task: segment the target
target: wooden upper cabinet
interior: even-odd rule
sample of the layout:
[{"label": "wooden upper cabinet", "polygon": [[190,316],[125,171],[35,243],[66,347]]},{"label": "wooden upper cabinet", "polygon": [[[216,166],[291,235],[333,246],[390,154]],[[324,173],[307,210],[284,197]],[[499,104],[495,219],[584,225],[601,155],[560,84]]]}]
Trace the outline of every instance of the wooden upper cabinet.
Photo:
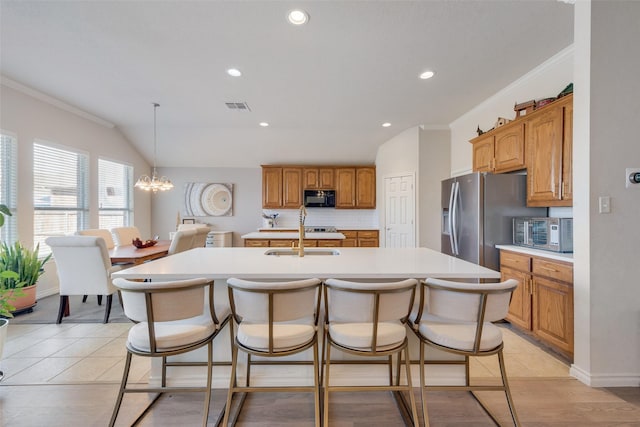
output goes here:
[{"label": "wooden upper cabinet", "polygon": [[334,168],[303,168],[303,189],[335,189]]},{"label": "wooden upper cabinet", "polygon": [[494,153],[494,172],[499,173],[513,171],[526,168],[525,159],[525,135],[523,122],[507,124],[497,130],[494,137],[495,152]]},{"label": "wooden upper cabinet", "polygon": [[473,170],[481,172],[503,173],[523,169],[526,167],[525,160],[524,123],[520,121],[504,125],[497,129],[482,135],[470,141],[473,145]]},{"label": "wooden upper cabinet", "polygon": [[303,204],[302,195],[302,168],[292,167],[282,167],[282,208],[298,208]]},{"label": "wooden upper cabinet", "polygon": [[375,208],[376,204],[376,175],[374,167],[358,167],[356,170],[356,207],[365,209],[368,208]]},{"label": "wooden upper cabinet", "polygon": [[[572,107],[566,110],[573,96],[568,96],[566,100],[557,101],[526,121],[527,135],[526,139],[527,155],[527,206],[572,206],[571,180],[572,168],[571,164],[572,126]],[[564,146],[565,138],[569,138],[566,142],[568,146],[566,150]],[[566,192],[569,187],[568,197],[563,197]],[[565,158],[565,152],[568,151],[568,158]]]},{"label": "wooden upper cabinet", "polygon": [[356,204],[356,168],[336,168],[335,172],[336,186],[336,208],[354,208]]},{"label": "wooden upper cabinet", "polygon": [[355,166],[349,167],[319,166],[315,167],[293,166],[270,166],[262,166],[263,208],[275,208],[298,209],[303,203],[303,189],[331,189],[336,191],[336,208],[363,209],[374,209],[376,204],[376,177],[375,166]]},{"label": "wooden upper cabinet", "polygon": [[262,171],[262,204],[263,208],[282,208],[282,167],[273,167],[263,166]]},{"label": "wooden upper cabinet", "polygon": [[482,135],[470,141],[473,145],[472,149],[473,151],[473,172],[493,172],[494,150],[494,135]]}]

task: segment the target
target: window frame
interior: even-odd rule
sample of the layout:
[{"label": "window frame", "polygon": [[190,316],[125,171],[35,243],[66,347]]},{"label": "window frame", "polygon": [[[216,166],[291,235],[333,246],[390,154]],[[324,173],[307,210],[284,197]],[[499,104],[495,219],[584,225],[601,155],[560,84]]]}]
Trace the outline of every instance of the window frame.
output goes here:
[{"label": "window frame", "polygon": [[[33,154],[32,158],[33,174],[33,195],[32,193],[34,219],[33,224],[33,232],[34,246],[40,243],[40,252],[39,254],[42,258],[51,252],[50,248],[44,242],[47,237],[52,236],[66,235],[87,228],[89,221],[90,214],[89,199],[90,155],[85,151],[77,148],[64,145],[42,139],[34,139],[33,144]],[[40,182],[37,177],[36,157],[38,153],[37,145],[46,148],[44,149],[61,151],[76,156],[75,174],[76,186],[76,207],[62,206],[41,206],[36,203],[36,198],[39,192],[37,188]],[[75,227],[70,227],[57,233],[42,234],[37,231],[39,212],[76,212],[76,223]],[[55,157],[49,153],[48,158],[42,160],[54,161]],[[73,166],[69,165],[69,170],[73,170]]]},{"label": "window frame", "polygon": [[[123,222],[117,226],[129,226],[133,225],[134,209],[134,167],[129,163],[105,157],[99,156],[97,161],[98,167],[98,188],[97,192],[98,216],[98,227],[107,229],[114,228],[102,223],[102,214],[105,212],[122,212]],[[102,207],[101,201],[102,189],[102,169],[101,171],[102,162],[107,162],[113,164],[118,165],[123,167],[125,176],[123,184],[123,189],[126,194],[124,198],[125,205],[120,207]]]},{"label": "window frame", "polygon": [[18,184],[18,139],[16,134],[0,129],[0,172],[2,176],[0,180],[0,203],[5,204],[13,216],[6,216],[4,224],[0,230],[0,240],[9,244],[11,244],[18,240],[18,217],[17,206]]}]

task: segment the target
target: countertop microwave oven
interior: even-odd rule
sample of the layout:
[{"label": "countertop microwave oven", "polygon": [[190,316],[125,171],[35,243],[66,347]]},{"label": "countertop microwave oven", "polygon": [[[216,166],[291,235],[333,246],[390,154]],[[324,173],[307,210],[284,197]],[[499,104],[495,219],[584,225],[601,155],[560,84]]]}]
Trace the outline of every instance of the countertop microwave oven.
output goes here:
[{"label": "countertop microwave oven", "polygon": [[533,217],[515,217],[513,220],[513,244],[516,245],[557,252],[573,252],[573,218]]},{"label": "countertop microwave oven", "polygon": [[304,190],[304,207],[320,207],[335,208],[335,190]]}]

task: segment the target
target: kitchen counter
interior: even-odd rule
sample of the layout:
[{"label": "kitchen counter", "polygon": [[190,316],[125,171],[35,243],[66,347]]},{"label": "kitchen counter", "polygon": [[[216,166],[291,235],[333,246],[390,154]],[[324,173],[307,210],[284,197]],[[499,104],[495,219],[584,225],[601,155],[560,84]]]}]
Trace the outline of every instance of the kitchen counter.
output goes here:
[{"label": "kitchen counter", "polygon": [[573,263],[573,253],[561,253],[542,250],[525,247],[514,245],[496,245],[495,248],[503,250],[508,250],[514,252],[521,253],[529,255],[537,256],[570,263]]},{"label": "kitchen counter", "polygon": [[[253,232],[240,236],[244,239],[299,239],[299,233],[297,232],[278,231],[274,232],[268,232]],[[344,234],[336,232],[309,232],[305,234],[305,239],[330,240],[340,240],[345,239]]]},{"label": "kitchen counter", "polygon": [[264,253],[275,248],[196,248],[114,273],[112,277],[122,277],[130,279],[150,279],[155,280],[203,277],[214,279],[226,279],[230,277],[239,277],[247,279],[299,279],[304,278],[383,279],[425,278],[429,277],[444,278],[478,278],[499,279],[501,273],[427,248],[335,248],[339,255],[308,255],[322,248],[307,248],[305,257],[291,256],[269,256]]}]

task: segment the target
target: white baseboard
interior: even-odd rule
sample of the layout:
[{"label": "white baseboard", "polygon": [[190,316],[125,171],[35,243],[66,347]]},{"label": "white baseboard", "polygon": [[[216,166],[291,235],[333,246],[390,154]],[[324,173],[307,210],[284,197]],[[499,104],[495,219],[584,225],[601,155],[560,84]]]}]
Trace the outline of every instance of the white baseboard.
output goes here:
[{"label": "white baseboard", "polygon": [[636,387],[640,386],[640,375],[636,374],[592,374],[580,368],[575,365],[571,365],[570,372],[569,372],[571,376],[577,379],[581,382],[591,387]]}]

